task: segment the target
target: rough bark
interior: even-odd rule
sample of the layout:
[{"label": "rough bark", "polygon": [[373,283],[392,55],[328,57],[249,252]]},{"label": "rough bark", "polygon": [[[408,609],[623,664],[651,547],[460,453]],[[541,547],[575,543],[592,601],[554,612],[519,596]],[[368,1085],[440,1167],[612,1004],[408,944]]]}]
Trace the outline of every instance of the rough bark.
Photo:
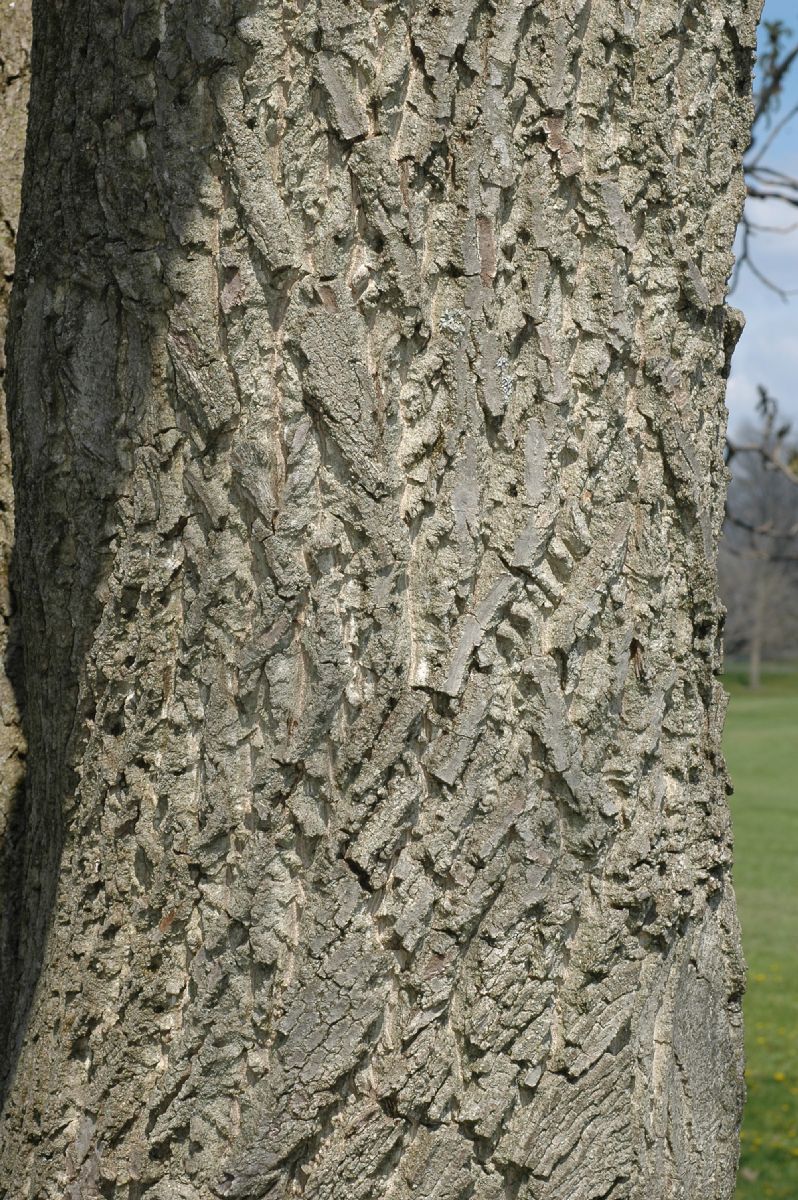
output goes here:
[{"label": "rough bark", "polygon": [[[5,395],[5,342],[8,306],[14,267],[14,249],[18,226],[29,85],[31,12],[29,0],[4,1],[0,10],[0,941],[8,934],[2,917],[4,896],[17,851],[16,832],[23,802],[21,789],[24,772],[25,743],[15,685],[19,685],[19,647],[13,611],[10,576],[13,541],[13,493]],[[0,979],[0,1004],[6,1000],[6,987]]]},{"label": "rough bark", "polygon": [[715,561],[723,504],[724,382],[739,320],[724,304],[747,133],[756,6],[746,0],[421,0],[417,3],[154,0],[37,1],[30,136],[9,371],[31,764],[18,913],[24,917],[15,1026],[24,1037],[4,1112],[0,1189],[5,1196],[203,1200],[213,1197],[727,1200],[733,1188],[742,1093],[739,946],[729,874]]}]

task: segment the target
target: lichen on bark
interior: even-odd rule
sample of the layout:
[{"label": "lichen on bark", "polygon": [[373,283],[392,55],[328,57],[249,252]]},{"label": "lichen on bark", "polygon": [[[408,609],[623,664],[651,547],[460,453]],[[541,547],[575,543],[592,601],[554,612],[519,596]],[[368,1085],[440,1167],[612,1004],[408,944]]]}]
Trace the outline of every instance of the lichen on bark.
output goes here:
[{"label": "lichen on bark", "polygon": [[371,3],[186,0],[83,4],[37,4],[29,153],[11,343],[10,386],[30,744],[28,863],[22,901],[44,948],[21,1051],[4,1112],[0,1186],[9,1195],[206,1200],[211,1197],[481,1200],[728,1200],[733,1188],[742,1093],[739,944],[731,889],[715,553],[723,509],[724,384],[738,321],[724,305],[748,127],[756,6],[743,0],[461,0]]}]

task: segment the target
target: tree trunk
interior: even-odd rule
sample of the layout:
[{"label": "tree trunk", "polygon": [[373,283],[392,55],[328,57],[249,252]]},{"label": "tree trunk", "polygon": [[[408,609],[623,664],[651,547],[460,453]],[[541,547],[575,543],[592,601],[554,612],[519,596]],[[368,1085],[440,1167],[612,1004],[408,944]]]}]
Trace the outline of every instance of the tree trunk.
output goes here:
[{"label": "tree trunk", "polygon": [[103,1196],[173,1200],[233,1197],[715,1200],[732,1194],[742,1096],[740,954],[729,873],[715,558],[723,507],[724,381],[739,322],[723,302],[742,187],[756,14],[746,0],[514,0],[395,3],[192,1],[37,2],[30,137],[9,369],[31,767],[16,914],[23,927],[10,1043],[24,1037],[8,1089],[0,1161],[0,1194],[49,1200]]},{"label": "tree trunk", "polygon": [[753,608],[750,632],[749,651],[749,689],[758,690],[761,685],[762,648],[764,633],[764,611],[766,599],[766,587],[763,572],[759,564],[754,564],[753,569],[756,573],[753,598]]},{"label": "tree trunk", "polygon": [[[5,382],[6,369],[5,342],[9,298],[14,268],[15,241],[18,225],[29,84],[31,15],[29,0],[5,1],[0,18],[0,1007],[5,1012],[13,1001],[13,984],[6,968],[15,957],[19,928],[11,906],[4,901],[15,889],[24,811],[23,787],[25,743],[16,689],[20,682],[19,639],[10,583],[14,523],[10,449],[6,415]],[[5,1058],[0,1060],[0,1081],[4,1073]]]}]

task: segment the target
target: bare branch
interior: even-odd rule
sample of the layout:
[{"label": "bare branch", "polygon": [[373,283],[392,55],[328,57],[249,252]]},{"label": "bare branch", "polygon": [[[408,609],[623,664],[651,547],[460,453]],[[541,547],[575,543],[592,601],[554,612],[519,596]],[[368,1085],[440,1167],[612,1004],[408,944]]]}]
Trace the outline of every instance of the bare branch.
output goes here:
[{"label": "bare branch", "polygon": [[748,184],[746,190],[749,198],[763,200],[776,200],[787,204],[793,207],[798,207],[798,196],[791,196],[784,193],[773,188],[756,188]]},{"label": "bare branch", "polygon": [[786,477],[791,483],[798,485],[798,474],[773,451],[769,449],[763,444],[753,443],[749,444],[733,443],[727,437],[727,463],[731,461],[735,454],[744,453],[753,453],[759,455],[765,462],[769,470],[776,470]]},{"label": "bare branch", "polygon": [[789,71],[798,56],[798,42],[791,50],[786,53],[782,59],[773,62],[760,92],[755,95],[755,109],[754,126],[764,117],[779,94]]},{"label": "bare branch", "polygon": [[[793,105],[774,122],[773,117],[783,95],[788,75],[798,60],[798,40],[782,20],[763,21],[762,28],[765,44],[760,56],[759,69],[760,86],[754,97],[755,107],[751,144],[744,160],[744,173],[748,197],[763,202],[779,202],[798,209],[798,179],[767,163],[766,158],[787,126],[798,117],[798,102]],[[795,226],[773,227],[755,223],[745,211],[741,223],[743,248],[734,268],[730,290],[735,288],[746,265],[761,283],[785,302],[793,295],[798,294],[798,289],[786,289],[765,274],[755,261],[749,238],[753,232],[777,233],[791,231]]]},{"label": "bare branch", "polygon": [[776,553],[770,550],[758,549],[752,547],[740,548],[727,543],[725,551],[737,558],[749,560],[764,561],[772,563],[793,562],[798,562],[798,553],[790,554]]},{"label": "bare branch", "polygon": [[744,164],[746,171],[755,169],[759,164],[763,156],[772,146],[779,135],[789,123],[798,113],[798,104],[790,109],[774,126],[755,156],[751,161]]},{"label": "bare branch", "polygon": [[[774,541],[783,540],[788,541],[798,537],[798,521],[787,529],[775,529],[770,522],[757,525],[748,522],[732,513],[727,507],[725,516],[729,523],[752,535],[766,537]],[[771,551],[763,552],[767,558],[777,558],[778,556]],[[798,553],[789,557],[798,559]]]},{"label": "bare branch", "polygon": [[755,277],[759,279],[761,283],[781,298],[786,304],[791,296],[798,294],[798,289],[784,289],[777,284],[772,279],[765,275],[752,259],[750,248],[750,241],[752,229],[745,212],[741,220],[740,229],[742,237],[742,249],[736,260],[730,286],[730,291],[734,290],[743,266],[747,266]]},{"label": "bare branch", "polygon": [[779,234],[790,234],[798,230],[798,221],[785,226],[773,225],[762,225],[747,218],[748,229],[753,232],[757,232]]}]

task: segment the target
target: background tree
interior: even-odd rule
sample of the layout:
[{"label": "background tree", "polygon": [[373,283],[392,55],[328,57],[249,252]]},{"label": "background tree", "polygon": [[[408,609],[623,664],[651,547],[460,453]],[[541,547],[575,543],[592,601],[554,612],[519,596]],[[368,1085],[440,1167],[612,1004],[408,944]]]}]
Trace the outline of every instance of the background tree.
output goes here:
[{"label": "background tree", "polygon": [[[728,456],[732,467],[728,513],[720,557],[720,582],[727,613],[725,640],[728,655],[748,657],[750,686],[758,688],[763,655],[777,659],[796,653],[796,609],[798,605],[798,574],[795,567],[798,476],[788,465],[794,452],[789,439],[789,426],[779,417],[777,406],[765,388],[760,387],[759,422],[749,421],[728,438]],[[789,213],[798,207],[798,180],[781,166],[776,153],[777,139],[798,116],[798,105],[785,101],[789,78],[798,60],[798,43],[792,30],[781,20],[763,20],[760,30],[751,143],[743,161],[749,199],[767,204],[766,209],[745,207],[740,226],[735,282],[742,271],[750,270],[763,285],[787,301],[795,290],[784,276],[775,278],[763,268],[757,249],[759,235],[793,236],[798,226]],[[763,210],[772,215],[763,220]]]},{"label": "background tree", "polygon": [[749,684],[753,689],[759,687],[763,656],[782,660],[798,653],[798,474],[794,471],[798,455],[790,437],[791,426],[780,419],[776,401],[760,388],[759,422],[743,426],[739,439],[731,443],[732,473],[728,496],[726,533],[721,543],[720,564],[721,590],[729,610],[726,625],[726,648],[729,655],[747,655],[749,662]]},{"label": "background tree", "polygon": [[195,1200],[212,1197],[675,1198],[727,1199],[733,1189],[741,1098],[739,957],[721,757],[716,545],[723,512],[723,390],[737,325],[723,304],[740,201],[756,5],[562,0],[397,4],[96,3],[38,4],[28,153],[9,367],[30,770],[10,918],[20,932],[3,1019],[12,1051],[0,1154],[0,1191],[51,1200],[99,1195]]}]

